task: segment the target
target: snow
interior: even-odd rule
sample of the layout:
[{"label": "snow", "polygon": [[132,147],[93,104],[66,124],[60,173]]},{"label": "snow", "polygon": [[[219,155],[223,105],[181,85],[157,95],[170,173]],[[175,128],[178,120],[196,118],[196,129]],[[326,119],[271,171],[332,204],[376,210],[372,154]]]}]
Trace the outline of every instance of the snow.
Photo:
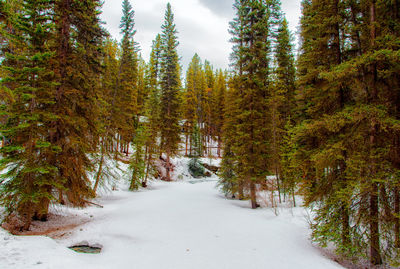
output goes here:
[{"label": "snow", "polygon": [[[80,210],[70,209],[68,213],[84,217],[91,216],[89,221],[61,237],[54,239],[42,236],[13,236],[0,228],[0,268],[12,269],[49,268],[73,268],[98,269],[105,268],[200,269],[254,269],[258,268],[283,269],[301,268],[310,269],[331,269],[343,267],[323,256],[318,248],[314,247],[308,239],[309,233],[305,210],[301,208],[287,209],[283,207],[277,217],[270,208],[251,210],[248,201],[227,200],[216,188],[216,176],[203,180],[195,180],[190,177],[186,167],[188,159],[180,158],[174,160],[176,167],[174,174],[178,181],[172,183],[152,181],[148,189],[129,193],[124,186],[113,192],[106,192],[94,202],[101,204],[104,208],[92,207]],[[101,254],[83,254],[75,252],[67,248],[85,240],[90,244],[101,244],[103,248]]]}]

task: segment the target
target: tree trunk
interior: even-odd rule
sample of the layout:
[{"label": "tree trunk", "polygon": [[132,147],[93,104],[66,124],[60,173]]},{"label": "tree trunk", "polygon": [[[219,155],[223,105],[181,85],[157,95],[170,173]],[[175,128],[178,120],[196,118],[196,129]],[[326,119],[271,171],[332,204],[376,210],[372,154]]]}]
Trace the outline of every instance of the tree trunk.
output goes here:
[{"label": "tree trunk", "polygon": [[[34,210],[32,218],[35,220],[43,221],[47,221],[48,217],[49,206],[50,204],[50,199],[48,198],[42,198],[39,202],[39,203],[34,206]],[[47,193],[51,193],[52,188],[49,186],[45,187],[41,190]]]},{"label": "tree trunk", "polygon": [[116,154],[119,150],[120,136],[118,133],[117,136],[115,148]]},{"label": "tree trunk", "polygon": [[[369,206],[370,210],[369,215],[370,237],[370,262],[374,265],[378,265],[382,264],[382,260],[380,252],[380,242],[379,219],[379,184],[374,181],[371,183],[370,200],[370,204]],[[372,118],[371,129],[370,141],[371,147],[371,152],[374,148],[377,130],[376,124]],[[371,156],[371,174],[372,180],[375,180],[376,172],[376,164],[374,158],[374,156]],[[369,153],[372,155],[373,152]]]},{"label": "tree trunk", "polygon": [[143,188],[147,188],[147,182],[149,170],[149,165],[151,157],[150,150],[149,146],[146,145],[145,150],[145,155],[144,159],[145,161],[146,167],[144,180],[142,182],[142,186]]},{"label": "tree trunk", "polygon": [[145,178],[143,184],[142,182],[142,187],[145,188],[147,188],[147,184],[149,172],[151,159],[149,156],[147,163]]},{"label": "tree trunk", "polygon": [[256,190],[256,186],[253,180],[250,180],[250,191],[251,201],[251,205],[252,209],[255,209],[259,207],[259,204],[257,203]]},{"label": "tree trunk", "polygon": [[[369,215],[370,237],[370,262],[374,265],[378,265],[382,264],[382,260],[380,252],[380,242],[379,219],[379,184],[374,181],[371,184],[370,198],[370,202],[369,206],[370,210]],[[376,136],[376,124],[372,118],[370,141],[371,150],[374,149],[375,142]],[[372,180],[375,180],[376,172],[376,166],[374,156],[371,156],[371,170],[371,174]],[[374,153],[370,152],[371,155]]]},{"label": "tree trunk", "polygon": [[185,156],[188,156],[188,134],[186,134],[185,145]]},{"label": "tree trunk", "polygon": [[61,189],[58,189],[59,198],[58,201],[61,205],[65,205],[65,201],[63,197],[63,193]]},{"label": "tree trunk", "polygon": [[167,154],[166,167],[166,177],[167,177],[166,179],[167,181],[171,181],[170,172],[170,155],[169,150],[167,150]]},{"label": "tree trunk", "polygon": [[280,182],[280,178],[278,168],[275,169],[276,177],[277,186],[279,198],[279,203],[282,203],[281,196],[281,191]]},{"label": "tree trunk", "polygon": [[99,183],[101,176],[103,167],[104,159],[104,146],[101,146],[101,156],[98,172],[97,172],[95,184],[93,188],[93,192],[96,194]]},{"label": "tree trunk", "polygon": [[136,183],[137,181],[136,174],[134,170],[132,173],[131,181],[129,189],[130,190],[132,191],[137,189]]},{"label": "tree trunk", "polygon": [[296,207],[296,203],[295,194],[294,187],[292,190],[293,205],[295,207]]},{"label": "tree trunk", "polygon": [[222,157],[221,156],[221,147],[222,141],[221,140],[221,136],[218,136],[218,140],[217,153],[218,158]]},{"label": "tree trunk", "polygon": [[379,265],[382,264],[382,259],[380,253],[380,238],[379,223],[379,219],[378,188],[378,184],[375,182],[373,182],[370,198],[370,253],[371,257],[370,258],[370,262],[375,265]]},{"label": "tree trunk", "polygon": [[36,210],[33,216],[33,219],[35,220],[44,221],[42,222],[47,221],[48,217],[48,213],[49,209],[50,201],[48,198],[43,198],[40,202],[36,207]]},{"label": "tree trunk", "polygon": [[26,205],[24,205],[24,207],[22,210],[22,216],[23,226],[20,231],[28,231],[31,225],[33,217],[32,207],[33,207],[32,203],[28,203],[30,204],[30,206]]},{"label": "tree trunk", "polygon": [[394,199],[395,199],[394,203],[395,223],[395,246],[396,248],[400,248],[400,196],[399,189],[397,186],[394,191]]},{"label": "tree trunk", "polygon": [[244,190],[243,181],[241,180],[239,181],[238,192],[238,198],[239,200],[243,200],[244,198]]},{"label": "tree trunk", "polygon": [[189,141],[190,145],[189,151],[189,155],[192,156],[193,152],[192,154],[192,140],[190,137]]},{"label": "tree trunk", "polygon": [[350,221],[349,212],[347,206],[344,204],[343,204],[341,209],[342,227],[342,245],[346,247],[351,245],[350,237]]}]

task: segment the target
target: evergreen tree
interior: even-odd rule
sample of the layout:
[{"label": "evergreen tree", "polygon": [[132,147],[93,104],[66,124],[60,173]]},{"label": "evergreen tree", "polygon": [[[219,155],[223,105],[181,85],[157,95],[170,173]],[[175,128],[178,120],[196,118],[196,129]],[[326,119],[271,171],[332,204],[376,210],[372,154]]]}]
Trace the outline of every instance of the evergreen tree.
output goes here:
[{"label": "evergreen tree", "polygon": [[138,114],[140,115],[144,115],[144,109],[145,103],[148,97],[148,91],[146,83],[146,74],[147,67],[146,62],[140,57],[139,56],[138,67],[137,88],[137,102]]},{"label": "evergreen tree", "polygon": [[[207,154],[208,144],[213,136],[215,132],[215,126],[213,120],[214,120],[213,116],[213,111],[215,107],[215,77],[213,67],[210,62],[206,60],[204,64],[204,68],[205,84],[206,84],[202,100],[202,110],[204,115],[203,118],[203,126],[202,135],[203,133],[202,142],[205,154]],[[211,150],[208,154],[211,155]]]},{"label": "evergreen tree", "polygon": [[98,93],[99,111],[100,109],[99,126],[99,135],[100,139],[99,143],[99,153],[94,155],[98,166],[95,178],[95,183],[92,190],[96,193],[96,192],[100,184],[104,183],[106,179],[115,177],[105,160],[106,157],[111,158],[114,147],[114,143],[116,131],[116,125],[114,119],[116,118],[114,106],[115,104],[115,98],[118,82],[118,62],[117,58],[118,50],[118,43],[114,40],[107,38],[104,43],[103,47],[104,51],[104,56],[103,60],[104,72],[101,78],[101,89]]},{"label": "evergreen tree", "polygon": [[281,146],[285,147],[289,145],[283,145],[284,137],[288,131],[285,127],[291,126],[290,121],[294,118],[295,102],[294,98],[295,90],[295,75],[294,58],[292,50],[291,38],[286,19],[282,13],[281,15],[280,6],[274,8],[280,19],[277,23],[278,25],[276,36],[276,44],[274,50],[275,62],[276,68],[273,73],[274,83],[271,83],[271,96],[269,106],[271,110],[271,142],[270,146],[271,160],[271,170],[275,174],[277,182],[277,186],[279,193],[279,200],[281,203],[281,191],[283,190],[286,196],[286,190],[288,191],[293,193],[292,184],[289,184],[292,188],[286,189],[285,178],[282,177],[282,172],[281,155],[282,157]]},{"label": "evergreen tree", "polygon": [[174,22],[174,16],[171,9],[171,5],[168,3],[165,15],[165,21],[162,27],[162,33],[161,37],[162,41],[161,68],[161,77],[160,81],[161,87],[161,104],[160,119],[161,141],[161,149],[166,153],[167,159],[167,180],[170,181],[170,172],[171,168],[170,157],[177,153],[178,147],[180,140],[179,112],[180,96],[180,76],[179,59],[177,51],[178,42],[176,37],[177,31]]},{"label": "evergreen tree", "polygon": [[144,150],[146,139],[147,131],[142,123],[139,123],[137,128],[133,139],[133,143],[135,151],[131,160],[130,164],[129,169],[132,175],[131,176],[130,186],[129,188],[131,191],[138,190],[139,186],[144,182],[146,173],[145,172],[146,167],[145,158],[145,154]]},{"label": "evergreen tree", "polygon": [[54,58],[55,53],[50,46],[54,36],[54,25],[51,12],[53,7],[52,1],[45,0],[35,1],[27,0],[22,2],[19,11],[8,16],[7,20],[14,31],[6,31],[7,45],[3,48],[6,53],[2,66],[6,71],[6,75],[1,79],[0,84],[1,95],[12,97],[2,100],[1,114],[5,116],[5,120],[1,125],[1,132],[8,142],[1,149],[2,158],[0,162],[0,168],[8,170],[1,175],[0,194],[0,202],[7,210],[9,214],[15,214],[23,223],[23,227],[14,227],[15,229],[28,230],[33,218],[46,220],[50,201],[54,200],[52,190],[63,183],[56,176],[58,169],[50,160],[61,149],[49,140],[49,129],[56,116],[52,111],[56,83],[53,70],[49,64]]},{"label": "evergreen tree", "polygon": [[[205,76],[201,63],[200,57],[196,54],[195,54],[188,68],[186,76],[186,87],[184,95],[184,101],[185,99],[183,110],[184,110],[185,124],[186,146],[186,153],[188,148],[188,141],[190,144],[189,155],[193,155],[192,148],[193,140],[189,140],[192,136],[195,128],[198,127],[204,126],[205,114],[206,85]],[[202,142],[199,146],[202,147]],[[203,152],[201,147],[200,152]],[[201,134],[200,141],[202,141]]]},{"label": "evergreen tree", "polygon": [[214,97],[215,103],[212,104],[213,112],[212,121],[215,129],[214,134],[217,138],[218,145],[217,152],[218,157],[220,157],[221,153],[222,141],[223,131],[224,119],[225,99],[227,88],[226,83],[226,79],[225,75],[222,70],[219,70],[216,75],[217,79],[215,84]]},{"label": "evergreen tree", "polygon": [[[6,22],[7,16],[6,3],[2,1],[0,1],[0,41],[0,57],[3,57],[3,49],[1,49],[5,46],[6,40],[5,36],[6,26]],[[0,75],[2,78],[1,72]]]},{"label": "evergreen tree", "polygon": [[124,0],[122,4],[122,10],[123,14],[120,26],[122,36],[123,34],[121,45],[121,55],[119,71],[119,84],[117,96],[117,103],[119,119],[118,120],[119,125],[118,127],[120,136],[122,137],[121,146],[128,153],[129,142],[130,142],[135,130],[135,121],[137,121],[137,116],[139,111],[138,104],[138,61],[136,44],[134,41],[134,36],[136,32],[134,29],[134,11],[129,1],[130,0]]},{"label": "evergreen tree", "polygon": [[[338,2],[328,0],[319,3],[303,2],[302,35],[303,40],[302,51],[299,62],[300,79],[299,83],[304,95],[304,99],[306,114],[310,121],[306,121],[296,130],[298,139],[302,139],[299,150],[296,156],[303,158],[304,165],[297,161],[303,168],[304,175],[313,185],[305,186],[306,202],[318,204],[318,215],[314,229],[314,239],[322,243],[324,236],[335,242],[342,253],[352,250],[351,242],[349,238],[350,232],[348,211],[349,207],[349,196],[346,189],[347,181],[345,168],[346,156],[345,145],[342,140],[346,137],[334,132],[329,132],[332,121],[338,120],[344,107],[349,100],[345,100],[342,94],[345,89],[340,83],[332,84],[318,77],[321,71],[329,71],[332,65],[340,64],[344,47],[340,48],[340,31],[344,31],[339,24],[341,20]],[[324,235],[318,233],[323,230],[331,232]],[[313,135],[308,136],[312,131]]]},{"label": "evergreen tree", "polygon": [[117,106],[118,82],[119,64],[118,57],[120,53],[117,41],[109,39],[106,39],[104,46],[104,52],[105,54],[103,62],[104,68],[104,73],[102,77],[102,87],[101,98],[103,102],[101,106],[102,106],[104,127],[104,134],[103,143],[105,143],[108,152],[113,152],[115,143],[116,135],[118,132],[118,123],[119,118]]},{"label": "evergreen tree", "polygon": [[220,186],[222,191],[228,196],[236,197],[237,193],[239,199],[243,199],[243,190],[240,178],[238,177],[240,165],[240,159],[234,154],[233,149],[237,142],[236,130],[239,120],[238,116],[239,110],[237,96],[238,92],[237,79],[231,78],[229,85],[229,89],[226,94],[226,100],[224,108],[224,118],[222,142],[223,142],[223,157],[221,163],[221,168],[218,174],[220,178],[218,185]]},{"label": "evergreen tree", "polygon": [[284,100],[281,110],[284,121],[287,121],[289,117],[293,116],[295,111],[295,76],[295,61],[293,53],[293,49],[292,38],[291,34],[288,28],[287,18],[283,17],[279,24],[278,33],[276,42],[275,53],[276,65],[277,67],[275,71],[278,91],[283,91]]},{"label": "evergreen tree", "polygon": [[64,203],[64,193],[69,203],[75,206],[82,206],[87,204],[87,199],[94,196],[87,174],[93,167],[93,163],[88,154],[97,152],[99,143],[99,120],[98,93],[101,89],[100,78],[102,72],[101,61],[104,57],[102,49],[105,33],[100,25],[99,12],[101,5],[100,1],[91,0],[81,1],[60,0],[55,2],[54,17],[56,28],[54,47],[56,48],[55,59],[52,63],[56,78],[57,85],[55,95],[55,102],[53,112],[56,116],[49,130],[50,142],[56,146],[59,150],[55,156],[50,159],[51,163],[58,168],[57,181],[61,181],[62,185],[58,186],[59,202]]},{"label": "evergreen tree", "polygon": [[302,52],[299,60],[300,86],[305,120],[296,129],[296,164],[303,172],[306,203],[314,205],[316,216],[312,227],[314,240],[323,245],[333,241],[340,253],[360,258],[368,256],[372,264],[381,264],[385,259],[388,263],[397,254],[393,247],[398,237],[398,218],[394,217],[398,209],[398,180],[397,176],[398,168],[393,153],[397,151],[397,100],[398,79],[394,62],[399,38],[397,29],[399,21],[398,12],[388,12],[392,9],[398,10],[398,6],[391,2],[368,1],[364,2],[352,1],[344,3],[334,0],[326,1],[303,1],[302,36]]},{"label": "evergreen tree", "polygon": [[160,75],[161,54],[162,50],[161,45],[161,36],[159,34],[153,42],[151,54],[146,76],[146,83],[148,88],[149,96],[145,103],[145,113],[146,119],[144,124],[148,134],[146,137],[146,153],[147,151],[146,160],[146,172],[145,181],[146,183],[150,171],[154,165],[155,154],[159,153],[159,145],[157,140],[159,136],[160,122]]},{"label": "evergreen tree", "polygon": [[238,1],[234,3],[237,11],[237,20],[243,27],[243,32],[239,26],[232,23],[232,32],[234,35],[233,43],[238,45],[234,49],[234,62],[236,70],[238,74],[238,95],[240,111],[238,115],[239,121],[237,128],[237,142],[234,147],[233,151],[241,163],[241,167],[240,176],[249,187],[252,206],[255,209],[258,205],[256,199],[256,184],[264,179],[268,171],[266,165],[269,156],[267,151],[269,144],[267,132],[267,115],[268,109],[267,102],[269,95],[268,91],[269,81],[269,59],[268,55],[270,48],[268,22],[268,7],[261,1]]},{"label": "evergreen tree", "polygon": [[196,124],[193,129],[193,131],[191,135],[191,140],[192,148],[191,159],[189,163],[189,171],[193,177],[198,178],[204,176],[205,168],[200,164],[199,160],[199,156],[200,157],[202,153],[200,129]]},{"label": "evergreen tree", "polygon": [[224,110],[224,115],[225,119],[223,127],[223,142],[224,146],[223,157],[219,174],[220,176],[220,180],[219,184],[223,192],[227,195],[231,195],[235,197],[236,192],[239,199],[244,199],[244,179],[238,176],[242,166],[241,159],[236,155],[235,148],[240,138],[236,135],[238,131],[237,127],[242,121],[239,117],[240,109],[240,98],[237,98],[241,92],[241,80],[239,79],[243,74],[243,69],[244,65],[242,49],[245,43],[244,41],[245,21],[244,22],[245,9],[241,2],[243,1],[236,0],[233,6],[236,11],[236,15],[230,25],[229,31],[232,36],[231,41],[233,44],[231,56],[232,66],[237,74],[233,74],[229,82],[229,90],[227,91],[226,104]]}]

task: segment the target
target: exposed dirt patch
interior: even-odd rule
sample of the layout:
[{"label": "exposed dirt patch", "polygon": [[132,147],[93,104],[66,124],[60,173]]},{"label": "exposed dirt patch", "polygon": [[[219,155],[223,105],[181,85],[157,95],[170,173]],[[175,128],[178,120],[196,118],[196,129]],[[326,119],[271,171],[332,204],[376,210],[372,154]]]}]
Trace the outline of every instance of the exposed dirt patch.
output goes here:
[{"label": "exposed dirt patch", "polygon": [[10,227],[5,223],[1,226],[15,235],[30,236],[48,236],[54,239],[61,238],[68,235],[74,229],[89,222],[91,220],[90,217],[85,217],[77,215],[61,215],[50,213],[46,222],[38,221],[33,221],[29,231],[25,231],[21,232],[17,231],[10,231]]}]

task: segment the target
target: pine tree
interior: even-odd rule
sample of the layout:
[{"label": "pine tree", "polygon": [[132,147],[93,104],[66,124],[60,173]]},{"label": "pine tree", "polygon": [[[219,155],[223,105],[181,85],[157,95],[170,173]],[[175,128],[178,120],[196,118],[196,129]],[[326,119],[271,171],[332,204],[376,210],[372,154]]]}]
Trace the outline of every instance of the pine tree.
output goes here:
[{"label": "pine tree", "polygon": [[203,125],[203,129],[202,133],[203,135],[202,142],[205,155],[209,154],[211,156],[211,147],[209,153],[207,151],[210,140],[213,136],[215,132],[215,128],[213,120],[213,110],[215,106],[215,79],[213,67],[210,62],[206,60],[204,64],[205,87],[204,96],[202,100],[202,108],[204,116]]},{"label": "pine tree", "polygon": [[98,105],[98,93],[101,89],[100,78],[102,72],[101,61],[104,57],[102,49],[105,33],[100,25],[99,12],[101,5],[100,1],[91,0],[81,1],[60,0],[55,2],[54,15],[56,26],[56,33],[54,45],[56,49],[55,59],[53,63],[57,84],[55,98],[54,112],[57,117],[52,123],[50,130],[50,141],[61,150],[51,160],[52,164],[58,168],[57,180],[62,181],[62,185],[57,188],[60,203],[64,203],[64,198],[67,198],[69,203],[75,206],[82,206],[87,204],[87,199],[95,196],[86,172],[93,170],[93,163],[89,157],[89,154],[97,152],[99,143],[99,124],[98,120],[100,113]]},{"label": "pine tree", "polygon": [[377,4],[374,0],[363,3],[354,1],[343,3],[334,0],[313,2],[303,1],[302,36],[302,53],[299,60],[300,86],[305,119],[296,129],[296,141],[298,145],[294,155],[297,159],[296,163],[304,171],[304,188],[307,203],[316,206],[316,216],[312,227],[314,240],[323,245],[333,241],[340,253],[360,258],[368,256],[372,264],[380,264],[385,260],[390,261],[396,253],[393,248],[396,241],[396,227],[396,193],[398,168],[392,154],[397,151],[397,140],[398,134],[395,130],[397,125],[397,95],[393,89],[399,88],[394,61],[398,46],[394,40],[399,40],[397,29],[398,25],[398,13],[388,11],[397,6],[388,2]]},{"label": "pine tree", "polygon": [[202,154],[201,139],[200,130],[196,123],[193,129],[193,131],[191,135],[191,146],[192,148],[191,159],[188,166],[189,166],[189,171],[193,177],[197,178],[200,177],[204,176],[205,169],[204,168],[199,162],[199,158]]},{"label": "pine tree", "polygon": [[295,71],[295,61],[293,51],[292,36],[288,28],[288,24],[286,18],[283,17],[279,24],[275,50],[275,55],[276,63],[277,67],[275,71],[277,82],[277,87],[283,89],[284,100],[284,104],[281,110],[282,110],[283,118],[285,121],[294,114],[295,106]]},{"label": "pine tree", "polygon": [[167,180],[170,181],[170,172],[171,168],[170,157],[176,154],[178,149],[178,145],[180,141],[179,111],[180,97],[180,76],[179,59],[177,51],[178,42],[176,37],[177,31],[174,22],[174,16],[171,9],[171,6],[168,2],[165,14],[165,21],[162,27],[162,42],[161,67],[161,78],[160,82],[161,86],[161,108],[160,117],[161,143],[161,149],[166,153],[167,159]]},{"label": "pine tree", "polygon": [[[282,177],[281,150],[281,146],[288,146],[283,144],[283,138],[288,130],[284,128],[291,125],[290,121],[294,118],[295,102],[294,98],[295,90],[295,75],[294,58],[292,50],[291,38],[286,19],[280,10],[280,6],[275,6],[275,12],[278,19],[277,23],[278,27],[276,31],[276,36],[274,52],[275,62],[276,68],[273,73],[274,77],[274,82],[270,84],[271,90],[271,96],[269,106],[271,110],[271,127],[270,127],[272,138],[270,146],[271,158],[271,169],[276,177],[278,191],[279,193],[279,200],[281,203],[281,194],[282,190],[286,194],[285,178]],[[294,189],[289,189],[287,190],[293,193]]]},{"label": "pine tree", "polygon": [[[204,126],[205,114],[206,90],[206,83],[204,71],[202,67],[201,60],[199,56],[195,54],[188,68],[186,75],[186,87],[184,95],[184,108],[183,106],[185,121],[186,151],[187,156],[188,142],[190,143],[189,155],[192,155],[192,146],[193,142],[190,138],[192,137],[194,130],[196,126],[202,129],[201,127]],[[203,144],[198,145],[201,147],[200,152],[202,152]],[[200,133],[200,142],[203,136]]]},{"label": "pine tree", "polygon": [[249,187],[252,209],[258,206],[256,198],[256,184],[264,179],[268,171],[266,166],[268,155],[267,115],[268,109],[267,105],[268,95],[269,59],[268,55],[270,48],[268,22],[268,7],[262,1],[237,1],[235,5],[237,12],[237,19],[243,27],[243,33],[239,27],[231,28],[234,35],[233,43],[238,45],[233,51],[234,57],[233,57],[239,82],[238,96],[240,104],[239,123],[237,127],[237,142],[233,150],[236,156],[240,159],[241,167],[240,176]]},{"label": "pine tree", "polygon": [[146,83],[146,75],[147,65],[141,56],[139,57],[138,66],[137,89],[137,104],[138,114],[140,115],[144,115],[144,109],[145,103],[148,97],[149,92],[148,91]]},{"label": "pine tree", "polygon": [[12,227],[21,230],[28,230],[33,218],[46,220],[50,201],[54,200],[52,191],[62,183],[56,176],[58,169],[50,160],[61,149],[49,140],[49,129],[56,116],[51,109],[54,103],[55,77],[49,62],[53,60],[55,53],[50,46],[54,36],[54,25],[51,15],[52,1],[45,0],[35,1],[27,0],[22,2],[19,11],[7,18],[13,31],[6,32],[7,44],[3,49],[6,53],[2,66],[6,71],[6,76],[1,79],[0,84],[1,96],[5,95],[13,98],[4,99],[1,108],[1,114],[5,116],[5,121],[1,125],[1,132],[7,140],[6,145],[1,148],[2,158],[0,162],[0,167],[8,171],[1,175],[0,196],[0,202],[7,210],[9,214],[15,214],[23,223],[22,227]]},{"label": "pine tree", "polygon": [[92,190],[96,193],[96,192],[100,184],[104,183],[105,179],[113,178],[113,174],[106,162],[106,157],[111,158],[114,148],[115,133],[117,133],[115,121],[116,117],[114,108],[116,96],[116,92],[118,83],[118,72],[119,66],[117,58],[118,50],[118,45],[117,41],[107,38],[104,43],[103,47],[104,51],[104,57],[102,62],[104,67],[104,72],[101,78],[101,89],[98,93],[99,111],[100,109],[99,125],[100,149],[98,153],[94,156],[97,160],[97,166],[98,166],[95,178],[95,183]]},{"label": "pine tree", "polygon": [[124,151],[128,154],[129,143],[135,130],[135,120],[137,123],[138,107],[138,61],[136,44],[134,41],[134,36],[136,32],[134,29],[134,11],[129,1],[130,0],[124,0],[122,4],[122,10],[123,14],[120,26],[122,36],[123,34],[121,45],[121,53],[122,53],[120,61],[119,78],[118,83],[119,83],[116,106],[118,107],[119,123],[118,127],[121,138],[121,148],[125,148]]},{"label": "pine tree", "polygon": [[218,174],[220,178],[218,185],[220,186],[223,193],[227,196],[236,197],[237,193],[239,199],[243,199],[243,193],[241,181],[238,175],[240,166],[239,160],[240,161],[234,153],[233,150],[237,142],[237,133],[236,128],[239,122],[238,114],[240,110],[237,98],[238,90],[237,79],[231,77],[229,85],[229,89],[226,94],[226,100],[224,108],[224,117],[222,143],[223,141],[223,157],[221,163],[221,168]]},{"label": "pine tree", "polygon": [[[0,1],[0,34],[1,32],[0,39],[0,56],[4,57],[3,54],[3,49],[1,49],[5,46],[6,40],[5,36],[6,30],[6,24],[7,16],[6,3],[2,1]],[[1,73],[0,72],[0,76],[3,77]]]},{"label": "pine tree", "polygon": [[218,157],[222,156],[221,155],[222,140],[223,132],[224,118],[225,100],[227,88],[226,83],[226,78],[224,72],[221,70],[219,70],[216,75],[217,78],[216,81],[214,93],[214,99],[216,103],[212,104],[213,109],[213,113],[212,120],[215,130],[214,134],[217,138],[218,145],[217,152]]},{"label": "pine tree", "polygon": [[133,139],[133,143],[135,151],[131,159],[129,169],[132,175],[131,176],[130,186],[129,188],[131,191],[138,190],[139,186],[144,182],[146,173],[145,172],[146,167],[145,158],[145,153],[144,151],[147,133],[147,131],[144,124],[138,123],[135,134]]},{"label": "pine tree", "polygon": [[231,56],[232,66],[234,69],[236,74],[232,75],[229,82],[229,90],[227,91],[226,104],[224,110],[224,115],[225,119],[223,127],[223,142],[224,146],[223,151],[223,158],[221,162],[221,168],[219,173],[220,179],[219,184],[223,192],[227,195],[238,196],[238,199],[244,199],[244,179],[240,177],[240,172],[242,165],[242,160],[236,155],[235,148],[239,141],[239,137],[237,135],[238,130],[237,128],[242,121],[239,116],[241,110],[240,105],[240,98],[237,98],[241,92],[241,82],[240,78],[243,74],[243,69],[244,65],[242,49],[245,43],[244,40],[245,22],[244,21],[245,9],[240,0],[235,0],[233,7],[236,11],[236,15],[230,25],[229,31],[232,36],[231,41],[233,44]]},{"label": "pine tree", "polygon": [[102,77],[102,92],[104,120],[104,132],[105,134],[104,141],[109,152],[113,152],[116,136],[118,132],[118,123],[119,118],[117,106],[118,90],[118,82],[119,64],[118,57],[120,53],[117,41],[113,40],[107,39],[104,45],[104,53],[105,53],[103,65],[104,65],[104,73]]},{"label": "pine tree", "polygon": [[[324,244],[324,238],[332,238],[337,245],[339,251],[343,253],[352,249],[349,237],[350,232],[348,210],[349,190],[346,189],[347,181],[345,167],[346,150],[340,135],[334,132],[329,132],[332,121],[338,120],[342,115],[340,114],[347,101],[342,94],[345,89],[338,83],[328,83],[325,79],[318,78],[319,72],[328,71],[333,65],[340,64],[343,50],[340,46],[339,25],[341,18],[338,4],[334,1],[322,1],[318,3],[303,3],[302,36],[303,40],[302,51],[299,62],[300,78],[300,86],[303,92],[306,105],[306,116],[312,120],[303,123],[297,130],[297,136],[302,139],[301,147],[296,155],[308,159],[302,161],[306,164],[303,169],[305,178],[314,184],[305,187],[307,203],[318,203],[318,215],[314,229],[314,239]],[[319,233],[324,230],[330,230],[329,236]],[[313,135],[309,136],[312,131]]]},{"label": "pine tree", "polygon": [[148,134],[146,137],[146,174],[144,182],[146,183],[149,175],[150,171],[154,165],[155,156],[159,151],[159,145],[157,140],[159,136],[160,122],[160,80],[161,48],[161,36],[157,35],[155,40],[153,42],[149,65],[147,70],[146,77],[147,91],[149,92],[149,96],[145,103],[145,114],[146,118],[145,123],[145,128]]}]

